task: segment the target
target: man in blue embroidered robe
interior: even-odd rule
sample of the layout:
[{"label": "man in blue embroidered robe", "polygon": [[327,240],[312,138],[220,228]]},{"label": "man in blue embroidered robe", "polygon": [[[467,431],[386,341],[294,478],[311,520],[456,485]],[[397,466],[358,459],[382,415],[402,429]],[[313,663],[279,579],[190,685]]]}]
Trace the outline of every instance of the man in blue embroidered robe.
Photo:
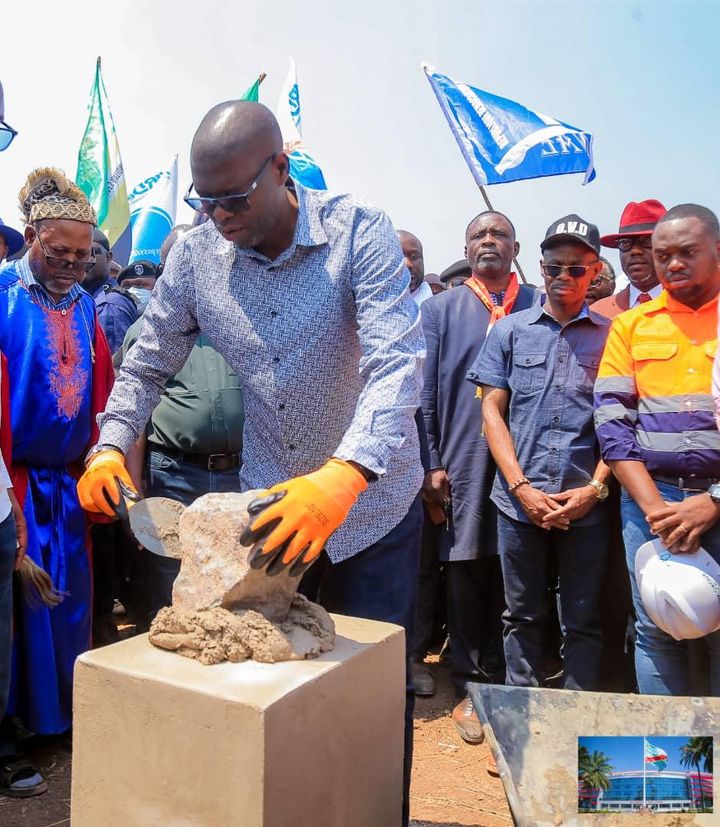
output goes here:
[{"label": "man in blue embroidered robe", "polygon": [[15,617],[15,640],[9,713],[17,714],[29,729],[39,734],[59,734],[71,728],[73,665],[77,656],[90,647],[92,606],[91,565],[87,519],[77,500],[76,483],[87,448],[96,441],[95,415],[103,409],[112,383],[111,356],[91,298],[78,283],[92,265],[92,241],[95,213],[82,192],[58,170],[44,169],[33,172],[20,192],[20,205],[26,220],[25,240],[29,248],[25,257],[0,269],[0,349],[6,354],[12,379],[10,395],[13,438],[11,476],[28,524],[28,556],[49,574],[64,599],[56,608],[19,601]]}]

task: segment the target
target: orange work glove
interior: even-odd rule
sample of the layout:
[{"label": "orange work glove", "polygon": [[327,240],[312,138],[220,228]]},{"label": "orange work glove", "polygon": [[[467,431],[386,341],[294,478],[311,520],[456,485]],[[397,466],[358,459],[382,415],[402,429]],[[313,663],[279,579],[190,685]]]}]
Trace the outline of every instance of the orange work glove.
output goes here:
[{"label": "orange work glove", "polygon": [[137,493],[130,476],[125,466],[123,454],[118,450],[108,447],[98,451],[91,456],[87,464],[85,472],[78,481],[77,490],[81,507],[87,511],[95,513],[101,513],[111,517],[118,516],[111,503],[121,503],[123,496],[118,485],[117,479],[125,484],[132,492]]},{"label": "orange work glove", "polygon": [[243,545],[255,544],[249,560],[251,567],[257,569],[267,566],[267,574],[274,575],[291,565],[289,575],[296,576],[302,573],[318,558],[331,534],[343,523],[358,497],[369,485],[365,477],[348,462],[333,457],[318,470],[271,487],[264,496],[250,503],[247,513],[256,518],[242,534],[240,540]]}]

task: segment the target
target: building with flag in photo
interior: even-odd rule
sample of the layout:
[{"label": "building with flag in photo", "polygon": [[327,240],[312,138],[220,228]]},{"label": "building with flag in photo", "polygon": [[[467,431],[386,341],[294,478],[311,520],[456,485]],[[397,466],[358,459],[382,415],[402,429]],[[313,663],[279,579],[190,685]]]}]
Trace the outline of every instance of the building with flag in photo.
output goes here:
[{"label": "building with flag in photo", "polygon": [[[617,762],[627,767],[627,759],[623,760],[621,745],[612,754],[603,755],[612,771],[607,773],[603,784],[599,784],[599,788],[588,785],[583,779],[579,760],[578,811],[583,812],[601,811],[630,812],[648,810],[659,813],[696,811],[713,812],[713,772],[701,772],[698,764],[694,770],[677,769],[679,765],[690,766],[687,760],[674,758],[671,763],[666,749],[649,741],[646,737],[633,739],[618,737],[617,742],[642,741],[643,769],[616,771]],[[693,747],[693,742],[710,741],[709,748],[712,752],[712,738],[688,737],[686,744],[678,749],[680,756]],[[708,762],[704,770],[712,770],[712,763]],[[640,764],[638,753],[636,767]],[[681,740],[673,735],[672,740]],[[633,746],[637,754],[640,750]]]},{"label": "building with flag in photo", "polygon": [[579,810],[608,810],[624,812],[638,811],[643,805],[643,784],[645,780],[645,806],[656,812],[686,811],[692,809],[698,809],[702,806],[701,795],[706,805],[713,800],[713,775],[709,773],[701,773],[689,772],[649,771],[644,774],[642,770],[612,773],[609,778],[610,786],[608,790],[587,789],[580,785],[579,792]]}]

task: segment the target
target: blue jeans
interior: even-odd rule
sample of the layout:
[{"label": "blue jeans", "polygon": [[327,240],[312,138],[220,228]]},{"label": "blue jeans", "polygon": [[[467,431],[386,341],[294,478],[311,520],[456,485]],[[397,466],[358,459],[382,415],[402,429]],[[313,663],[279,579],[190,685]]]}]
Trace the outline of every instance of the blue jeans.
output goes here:
[{"label": "blue jeans", "polygon": [[501,512],[498,516],[498,540],[507,607],[503,616],[506,666],[506,682],[510,685],[536,687],[542,684],[545,661],[548,655],[548,588],[552,586],[555,570],[559,578],[560,623],[564,641],[563,650],[564,686],[569,689],[594,690],[598,684],[602,645],[599,605],[600,590],[606,567],[608,552],[607,528],[604,522],[589,526],[573,526],[567,531],[555,529],[547,531],[534,525],[514,520]]},{"label": "blue jeans", "polygon": [[0,524],[0,721],[5,714],[10,684],[11,657],[12,647],[12,607],[13,573],[16,556],[16,530],[14,517],[12,511]]},{"label": "blue jeans", "polygon": [[[188,506],[197,498],[208,493],[229,493],[240,492],[239,470],[211,471],[183,460],[169,456],[159,451],[148,449],[147,460],[148,496],[162,496],[179,501]],[[180,561],[149,554],[152,598],[150,608],[153,617],[162,607],[172,605],[172,587],[180,569]]]},{"label": "blue jeans", "polygon": [[[624,489],[621,498],[623,534],[636,618],[636,631],[635,662],[639,691],[644,694],[663,695],[690,695],[688,660],[688,642],[677,641],[658,628],[650,619],[646,612],[639,593],[635,576],[635,557],[640,546],[646,542],[658,538],[652,535],[644,514]],[[720,631],[702,638],[709,652],[710,690],[712,696],[720,696]],[[720,562],[720,522],[702,536],[701,544],[713,558]],[[683,491],[674,486],[658,482],[657,487],[663,499],[669,502],[679,502],[698,493]]]},{"label": "blue jeans", "polygon": [[[350,558],[335,564],[331,563],[325,552],[304,576],[300,584],[299,591],[331,612],[398,624],[406,629],[406,655],[412,642],[423,520],[423,507],[419,495],[401,522],[382,539]],[[403,809],[403,824],[408,825],[410,775],[412,763],[414,692],[408,661],[406,676],[407,694],[405,717],[404,794]],[[383,702],[379,694],[378,703]]]}]

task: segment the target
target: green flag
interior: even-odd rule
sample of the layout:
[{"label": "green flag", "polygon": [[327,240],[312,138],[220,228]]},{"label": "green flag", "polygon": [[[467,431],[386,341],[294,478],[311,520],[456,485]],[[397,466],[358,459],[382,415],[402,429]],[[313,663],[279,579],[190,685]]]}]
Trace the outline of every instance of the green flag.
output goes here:
[{"label": "green flag", "polygon": [[250,101],[255,102],[259,102],[259,93],[260,79],[258,78],[247,90],[241,97],[240,100]]},{"label": "green flag", "polygon": [[101,72],[101,61],[98,57],[95,78],[91,92],[88,119],[79,152],[76,181],[96,210],[99,228],[105,233],[112,247],[114,259],[123,266],[127,264],[131,246],[131,229],[128,196],[117,136]]}]

